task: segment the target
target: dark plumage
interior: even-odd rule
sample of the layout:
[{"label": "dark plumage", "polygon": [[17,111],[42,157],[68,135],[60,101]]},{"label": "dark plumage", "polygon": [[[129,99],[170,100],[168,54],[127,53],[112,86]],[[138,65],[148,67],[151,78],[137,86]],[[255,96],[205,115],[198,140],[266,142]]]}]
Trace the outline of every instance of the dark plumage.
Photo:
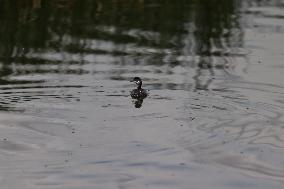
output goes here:
[{"label": "dark plumage", "polygon": [[130,81],[136,83],[137,87],[137,89],[132,90],[130,94],[133,99],[138,99],[142,100],[148,96],[148,94],[146,90],[144,89],[142,89],[142,80],[138,77],[134,77],[133,80]]}]

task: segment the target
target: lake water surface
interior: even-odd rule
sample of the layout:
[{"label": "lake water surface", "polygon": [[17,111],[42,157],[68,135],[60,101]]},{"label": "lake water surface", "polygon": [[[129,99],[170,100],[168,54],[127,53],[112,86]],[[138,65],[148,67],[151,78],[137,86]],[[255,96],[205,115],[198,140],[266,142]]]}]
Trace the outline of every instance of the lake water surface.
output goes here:
[{"label": "lake water surface", "polygon": [[[74,0],[22,0],[1,0],[0,5],[0,183],[2,189],[138,189],[280,189],[284,187],[284,0],[182,0],[175,1],[141,0],[84,1]],[[149,95],[137,109],[128,92],[136,87],[128,81],[135,76],[141,77]]]}]

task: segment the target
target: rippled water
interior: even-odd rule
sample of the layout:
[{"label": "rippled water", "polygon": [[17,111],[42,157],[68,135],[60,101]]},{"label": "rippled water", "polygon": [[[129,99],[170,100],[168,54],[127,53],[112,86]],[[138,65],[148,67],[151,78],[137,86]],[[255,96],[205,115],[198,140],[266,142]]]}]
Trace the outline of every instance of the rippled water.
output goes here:
[{"label": "rippled water", "polygon": [[[38,0],[11,1],[3,0],[0,4],[0,176],[1,188],[19,188],[23,189],[46,188],[90,189],[97,188],[156,188],[203,189],[207,188],[226,189],[252,188],[257,189],[282,189],[284,185],[284,63],[284,1],[278,0],[239,1],[235,0],[165,1],[93,1],[61,0],[48,1]],[[149,90],[149,96],[144,100],[141,108],[135,108],[135,101],[130,98],[130,91],[136,87],[128,81],[135,76],[143,77],[145,89]]]}]

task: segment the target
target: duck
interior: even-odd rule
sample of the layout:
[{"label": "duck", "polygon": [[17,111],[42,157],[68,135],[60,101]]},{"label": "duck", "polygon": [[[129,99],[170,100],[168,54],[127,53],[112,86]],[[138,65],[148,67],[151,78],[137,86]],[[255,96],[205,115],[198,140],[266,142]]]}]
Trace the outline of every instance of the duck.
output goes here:
[{"label": "duck", "polygon": [[132,90],[130,94],[130,97],[131,95],[132,99],[135,99],[142,100],[148,96],[148,94],[146,90],[142,88],[142,83],[143,83],[141,78],[139,77],[135,77],[129,82],[134,82],[137,86],[137,88]]}]

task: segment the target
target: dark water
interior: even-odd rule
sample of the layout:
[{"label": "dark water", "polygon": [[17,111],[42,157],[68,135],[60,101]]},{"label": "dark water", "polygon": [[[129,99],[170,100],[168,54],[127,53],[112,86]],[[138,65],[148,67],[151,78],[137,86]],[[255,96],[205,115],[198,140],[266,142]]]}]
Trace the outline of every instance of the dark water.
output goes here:
[{"label": "dark water", "polygon": [[[15,189],[56,188],[81,189],[172,188],[185,189],[238,189],[242,188],[265,189],[283,189],[284,182],[284,1],[280,0],[180,0],[176,1],[136,0],[89,1],[85,0],[17,0],[0,0],[0,188]],[[128,92],[136,87],[128,81],[135,76],[143,77],[144,87],[150,94],[143,102],[141,107],[137,109]]]}]

